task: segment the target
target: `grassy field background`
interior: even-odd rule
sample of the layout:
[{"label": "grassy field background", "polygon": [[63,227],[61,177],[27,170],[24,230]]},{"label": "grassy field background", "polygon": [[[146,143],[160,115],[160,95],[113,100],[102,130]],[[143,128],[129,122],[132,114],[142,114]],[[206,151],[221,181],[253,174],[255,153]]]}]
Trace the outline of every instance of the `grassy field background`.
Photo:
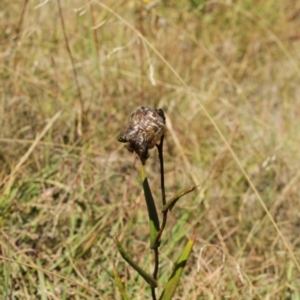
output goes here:
[{"label": "grassy field background", "polygon": [[[161,263],[159,287],[161,291],[187,238],[195,231],[196,242],[174,299],[300,299],[300,200],[299,182],[300,172],[299,149],[300,125],[300,4],[292,0],[194,1],[61,1],[61,12],[57,1],[14,1],[2,0],[0,14],[0,90],[0,214],[0,299],[121,299],[113,279],[113,264],[119,271],[131,299],[151,299],[148,285],[120,258],[112,238],[117,235],[125,247],[146,270],[152,270],[152,258],[149,250],[147,213],[140,182],[139,160],[115,139],[123,129],[132,110],[141,105],[164,109],[168,119],[165,147],[166,188],[168,198],[184,187],[200,184],[199,189],[181,199],[171,212],[161,246]],[[148,177],[155,196],[159,199],[159,159],[153,150],[147,164]]]}]

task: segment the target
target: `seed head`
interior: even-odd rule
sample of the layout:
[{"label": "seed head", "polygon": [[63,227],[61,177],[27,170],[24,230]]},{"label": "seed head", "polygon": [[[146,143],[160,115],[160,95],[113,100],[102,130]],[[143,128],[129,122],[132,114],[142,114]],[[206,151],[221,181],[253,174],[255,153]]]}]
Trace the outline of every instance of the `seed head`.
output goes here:
[{"label": "seed head", "polygon": [[126,144],[126,148],[131,152],[137,153],[141,160],[144,165],[149,156],[149,149],[153,148],[157,144],[158,144],[166,129],[165,124],[165,118],[163,110],[159,109],[153,109],[146,106],[141,106],[136,108],[131,115],[126,128],[118,137],[118,141]]}]

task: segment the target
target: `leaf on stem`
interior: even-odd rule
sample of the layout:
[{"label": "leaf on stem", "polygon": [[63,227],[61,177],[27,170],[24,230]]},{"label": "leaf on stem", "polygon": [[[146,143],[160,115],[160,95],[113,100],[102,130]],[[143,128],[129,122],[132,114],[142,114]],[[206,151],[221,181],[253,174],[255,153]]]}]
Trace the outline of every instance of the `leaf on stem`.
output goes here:
[{"label": "leaf on stem", "polygon": [[190,238],[180,256],[177,262],[166,286],[160,298],[160,300],[171,300],[174,294],[177,287],[184,268],[186,264],[187,260],[190,255],[195,240],[193,236],[192,238]]},{"label": "leaf on stem", "polygon": [[163,213],[169,210],[170,212],[174,206],[179,199],[183,196],[195,190],[200,185],[197,185],[189,188],[187,188],[182,190],[175,195],[168,201],[167,201],[166,205],[163,206],[162,211]]},{"label": "leaf on stem", "polygon": [[114,240],[119,252],[126,262],[136,270],[144,279],[151,287],[157,287],[157,283],[155,279],[150,275],[146,272],[139,266],[135,263],[124,249],[121,244],[118,240],[117,237],[114,237]]},{"label": "leaf on stem", "polygon": [[159,220],[155,204],[149,184],[147,178],[144,165],[142,165],[141,169],[143,188],[145,197],[147,205],[149,219],[150,233],[150,248],[152,249],[156,247],[156,240],[159,230],[160,225],[159,224]]}]

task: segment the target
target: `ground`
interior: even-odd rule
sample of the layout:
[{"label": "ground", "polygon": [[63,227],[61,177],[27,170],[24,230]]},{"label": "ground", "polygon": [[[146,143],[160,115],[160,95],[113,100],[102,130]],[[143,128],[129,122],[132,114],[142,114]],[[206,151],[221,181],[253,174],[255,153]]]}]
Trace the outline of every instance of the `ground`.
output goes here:
[{"label": "ground", "polygon": [[[148,285],[119,255],[112,237],[117,236],[136,262],[151,273],[153,263],[149,243],[147,212],[141,184],[139,159],[116,140],[124,128],[131,113],[137,106],[144,105],[165,110],[167,121],[164,154],[167,199],[183,188],[200,185],[197,190],[179,200],[170,214],[160,249],[159,295],[170,275],[173,265],[190,236],[195,235],[195,244],[183,274],[174,299],[300,299],[300,204],[299,200],[300,68],[300,5],[291,0],[221,1],[192,0],[188,1],[81,1],[12,1],[4,0],[0,12],[1,31],[0,36],[0,192],[0,260],[0,296],[6,299],[122,299],[113,278],[113,265],[117,269],[131,299],[152,299]],[[153,149],[146,164],[148,178],[159,209],[161,208],[159,162],[157,151]]]}]

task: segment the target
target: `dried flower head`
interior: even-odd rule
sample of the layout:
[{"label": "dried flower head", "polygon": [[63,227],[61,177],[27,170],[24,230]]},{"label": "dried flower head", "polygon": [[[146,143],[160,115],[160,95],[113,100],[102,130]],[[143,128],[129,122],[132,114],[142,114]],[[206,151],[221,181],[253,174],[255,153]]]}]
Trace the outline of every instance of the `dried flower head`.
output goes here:
[{"label": "dried flower head", "polygon": [[126,143],[126,148],[131,152],[137,153],[141,160],[143,165],[149,156],[149,149],[153,148],[157,144],[158,144],[166,129],[165,124],[165,119],[164,112],[160,109],[153,109],[146,106],[140,106],[133,111],[130,118],[127,126],[125,130],[118,137],[118,141]]}]

